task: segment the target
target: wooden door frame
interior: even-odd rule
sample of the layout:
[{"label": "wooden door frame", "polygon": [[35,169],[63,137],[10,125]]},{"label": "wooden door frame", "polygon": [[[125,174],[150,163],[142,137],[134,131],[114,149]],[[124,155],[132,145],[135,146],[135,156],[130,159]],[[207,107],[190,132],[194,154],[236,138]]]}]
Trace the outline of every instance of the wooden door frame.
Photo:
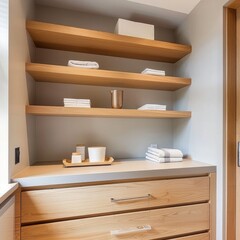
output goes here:
[{"label": "wooden door frame", "polygon": [[237,185],[238,176],[237,155],[237,100],[237,81],[239,81],[237,77],[237,63],[239,59],[237,52],[238,50],[237,46],[240,45],[237,39],[237,9],[240,8],[240,0],[231,0],[225,5],[224,10],[224,74],[225,78],[224,85],[224,138],[224,154],[225,158],[224,163],[225,197],[224,220],[225,240],[237,240],[239,233],[237,229],[240,220],[236,210],[240,207]]}]

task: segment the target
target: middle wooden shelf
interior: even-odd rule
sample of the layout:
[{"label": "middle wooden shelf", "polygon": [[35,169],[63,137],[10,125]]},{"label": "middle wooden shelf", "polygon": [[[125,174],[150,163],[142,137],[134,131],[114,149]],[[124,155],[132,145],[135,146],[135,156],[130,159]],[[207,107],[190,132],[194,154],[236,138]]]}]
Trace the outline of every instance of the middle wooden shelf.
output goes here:
[{"label": "middle wooden shelf", "polygon": [[45,106],[31,105],[27,105],[26,108],[26,113],[31,115],[44,116],[54,116],[77,117],[104,117],[127,118],[170,118],[174,119],[183,118],[191,118],[191,112],[187,111],[159,111],[147,110],[127,109],[123,109],[101,108],[84,108],[56,106]]},{"label": "middle wooden shelf", "polygon": [[191,78],[184,78],[168,76],[159,76],[136,73],[125,72],[104,70],[96,69],[87,69],[65,66],[54,65],[34,63],[26,63],[26,70],[36,81],[43,82],[63,83],[70,84],[92,85],[97,86],[106,86],[128,88],[149,89],[174,91],[187,86],[191,84]]}]

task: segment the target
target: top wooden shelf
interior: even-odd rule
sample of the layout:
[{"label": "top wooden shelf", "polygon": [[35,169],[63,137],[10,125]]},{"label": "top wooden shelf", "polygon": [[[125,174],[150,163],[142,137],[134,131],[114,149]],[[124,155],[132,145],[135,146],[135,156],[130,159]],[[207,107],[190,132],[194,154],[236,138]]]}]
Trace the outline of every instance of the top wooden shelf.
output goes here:
[{"label": "top wooden shelf", "polygon": [[191,52],[191,46],[167,42],[139,38],[120,35],[110,33],[91,30],[47,23],[32,21],[27,21],[26,27],[37,47],[71,51],[75,51],[96,54],[138,59],[142,59],[163,62],[175,63],[176,62]]}]

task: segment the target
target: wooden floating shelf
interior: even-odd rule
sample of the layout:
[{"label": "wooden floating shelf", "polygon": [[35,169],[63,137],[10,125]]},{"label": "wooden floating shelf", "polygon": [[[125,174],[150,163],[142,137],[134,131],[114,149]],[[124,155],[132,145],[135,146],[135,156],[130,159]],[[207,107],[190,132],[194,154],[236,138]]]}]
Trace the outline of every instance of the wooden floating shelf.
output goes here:
[{"label": "wooden floating shelf", "polygon": [[176,62],[191,52],[191,46],[187,45],[173,43],[146,39],[126,36],[122,35],[79,28],[33,21],[27,21],[26,27],[37,47],[69,51],[73,51],[96,54],[138,59],[142,59],[163,62],[175,63]]},{"label": "wooden floating shelf", "polygon": [[165,76],[157,76],[142,74],[125,72],[109,71],[97,69],[87,69],[65,66],[48,65],[44,64],[28,63],[26,66],[26,70],[36,81],[43,82],[62,83],[87,85],[104,86],[120,87],[129,88],[150,89],[161,90],[169,90],[173,91],[191,85],[191,78],[184,78]]},{"label": "wooden floating shelf", "polygon": [[152,111],[144,110],[126,109],[122,109],[100,108],[71,108],[56,106],[45,106],[28,105],[26,108],[26,114],[45,116],[55,116],[78,117],[104,117],[127,118],[176,118],[174,119],[181,118],[191,118],[191,112],[185,111]]}]

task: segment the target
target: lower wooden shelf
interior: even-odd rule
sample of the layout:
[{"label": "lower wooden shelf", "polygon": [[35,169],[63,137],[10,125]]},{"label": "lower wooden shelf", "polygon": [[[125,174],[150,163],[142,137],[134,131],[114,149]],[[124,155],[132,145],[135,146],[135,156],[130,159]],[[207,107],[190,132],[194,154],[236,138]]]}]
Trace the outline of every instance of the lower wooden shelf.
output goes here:
[{"label": "lower wooden shelf", "polygon": [[128,109],[123,109],[101,108],[70,108],[58,106],[47,106],[27,105],[26,108],[26,112],[27,114],[43,116],[49,116],[84,117],[105,117],[128,118],[171,118],[175,119],[182,118],[191,118],[191,112],[187,111],[160,111]]}]

